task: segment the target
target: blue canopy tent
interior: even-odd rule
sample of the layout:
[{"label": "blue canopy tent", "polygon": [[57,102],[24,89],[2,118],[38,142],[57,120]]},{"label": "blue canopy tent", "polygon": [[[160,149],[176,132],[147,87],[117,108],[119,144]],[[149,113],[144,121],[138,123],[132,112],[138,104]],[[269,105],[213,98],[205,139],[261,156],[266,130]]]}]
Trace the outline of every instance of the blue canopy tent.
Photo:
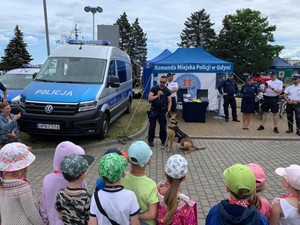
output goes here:
[{"label": "blue canopy tent", "polygon": [[143,64],[143,82],[144,98],[148,98],[147,97],[150,91],[151,77],[152,72],[153,74],[153,63],[155,63],[161,60],[162,60],[172,54],[173,53],[168,50],[169,49],[165,49],[163,52],[156,57],[151,60],[147,61]]},{"label": "blue canopy tent", "polygon": [[[153,63],[153,84],[154,86],[157,82],[159,75],[165,74],[169,72],[175,73],[174,80],[178,83],[180,90],[183,89],[189,94],[190,94],[192,98],[207,97],[209,101],[209,110],[214,110],[218,108],[218,103],[217,96],[218,92],[216,88],[217,78],[217,74],[233,73],[233,63],[222,60],[216,57],[209,53],[203,48],[178,48],[174,53],[167,57],[159,61]],[[201,96],[204,92],[208,96]]]},{"label": "blue canopy tent", "polygon": [[270,65],[270,69],[271,69],[275,70],[277,77],[280,78],[284,79],[287,78],[292,77],[293,73],[298,73],[300,66],[298,65],[291,65],[279,57],[275,57],[277,58],[274,58],[271,67]]}]

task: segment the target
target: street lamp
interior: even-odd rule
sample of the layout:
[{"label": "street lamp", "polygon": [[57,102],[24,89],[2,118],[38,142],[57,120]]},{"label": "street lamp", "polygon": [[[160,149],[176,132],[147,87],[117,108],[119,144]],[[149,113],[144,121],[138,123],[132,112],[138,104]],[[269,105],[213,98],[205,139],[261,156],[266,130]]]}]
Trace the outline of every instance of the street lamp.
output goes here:
[{"label": "street lamp", "polygon": [[102,8],[98,6],[99,7],[94,7],[86,6],[84,9],[85,12],[91,12],[93,15],[93,40],[95,40],[95,13],[99,12],[100,13],[104,12],[103,11],[103,9]]}]

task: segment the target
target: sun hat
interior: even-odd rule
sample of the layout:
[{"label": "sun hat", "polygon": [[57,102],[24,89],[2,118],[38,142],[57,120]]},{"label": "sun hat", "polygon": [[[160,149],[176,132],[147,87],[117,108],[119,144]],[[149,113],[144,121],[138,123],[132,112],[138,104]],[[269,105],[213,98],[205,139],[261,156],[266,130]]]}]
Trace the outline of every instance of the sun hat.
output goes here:
[{"label": "sun hat", "polygon": [[178,154],[176,154],[169,157],[165,166],[165,171],[167,175],[175,179],[179,179],[185,176],[186,176],[188,168],[188,164],[186,159],[180,155]]},{"label": "sun hat", "polygon": [[252,171],[256,179],[256,187],[258,187],[264,184],[266,179],[266,176],[264,171],[262,167],[262,166],[259,165],[254,163],[249,163],[248,166]]},{"label": "sun hat", "polygon": [[127,166],[127,160],[122,156],[116,153],[112,153],[104,155],[101,159],[100,159],[98,167],[99,176],[103,179],[103,177],[106,177],[111,183],[115,183],[121,179],[124,173],[124,171]]},{"label": "sun hat", "polygon": [[225,170],[223,174],[225,178],[226,184],[230,191],[236,194],[238,194],[239,189],[245,189],[249,191],[248,195],[250,195],[254,192],[256,184],[256,180],[254,175],[252,171],[248,166],[238,163],[231,166]]},{"label": "sun hat", "polygon": [[295,164],[293,164],[288,167],[284,168],[278,168],[275,170],[276,174],[285,178],[291,186],[297,190],[300,190],[300,166]]},{"label": "sun hat", "polygon": [[35,155],[30,152],[28,146],[25,145],[19,142],[13,142],[15,143],[10,143],[1,148],[0,153],[0,171],[9,172],[17,171],[25,168],[29,166],[36,159]]},{"label": "sun hat", "polygon": [[153,153],[149,145],[143,141],[134,141],[130,146],[128,150],[128,158],[130,163],[138,166],[143,167],[147,164],[150,159],[150,158]]},{"label": "sun hat", "polygon": [[90,164],[91,165],[93,163],[94,159],[94,157],[89,155],[83,155],[75,154],[71,154],[71,155],[64,157],[64,158],[61,163],[61,169],[62,173],[64,173],[74,178],[78,177],[86,171]]},{"label": "sun hat", "polygon": [[111,148],[107,150],[106,150],[103,155],[109,154],[112,153],[116,153],[120,155],[121,155],[127,159],[128,159],[128,153],[127,155],[126,151],[117,149],[118,148]]}]

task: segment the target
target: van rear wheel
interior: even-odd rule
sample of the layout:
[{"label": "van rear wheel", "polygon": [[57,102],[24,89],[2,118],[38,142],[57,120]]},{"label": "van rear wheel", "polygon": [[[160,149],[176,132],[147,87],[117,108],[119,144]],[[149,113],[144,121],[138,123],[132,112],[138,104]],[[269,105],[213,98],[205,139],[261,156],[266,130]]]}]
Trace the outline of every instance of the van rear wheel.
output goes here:
[{"label": "van rear wheel", "polygon": [[108,133],[108,129],[109,123],[107,114],[104,113],[100,120],[99,124],[100,128],[99,131],[99,139],[101,140],[105,138],[106,136],[107,138]]}]

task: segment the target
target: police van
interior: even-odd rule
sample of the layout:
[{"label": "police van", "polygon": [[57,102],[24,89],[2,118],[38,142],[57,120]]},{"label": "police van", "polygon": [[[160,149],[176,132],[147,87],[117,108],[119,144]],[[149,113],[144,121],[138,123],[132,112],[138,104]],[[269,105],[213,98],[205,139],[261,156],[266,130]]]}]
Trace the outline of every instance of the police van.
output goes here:
[{"label": "police van", "polygon": [[57,47],[54,52],[50,55],[35,78],[23,91],[20,98],[20,111],[22,115],[20,122],[20,127],[21,131],[31,134],[61,135],[68,136],[97,135],[101,140],[107,136],[109,123],[110,124],[124,113],[129,113],[131,108],[132,96],[132,69],[129,56],[124,52],[117,48],[102,42],[75,42]]}]

